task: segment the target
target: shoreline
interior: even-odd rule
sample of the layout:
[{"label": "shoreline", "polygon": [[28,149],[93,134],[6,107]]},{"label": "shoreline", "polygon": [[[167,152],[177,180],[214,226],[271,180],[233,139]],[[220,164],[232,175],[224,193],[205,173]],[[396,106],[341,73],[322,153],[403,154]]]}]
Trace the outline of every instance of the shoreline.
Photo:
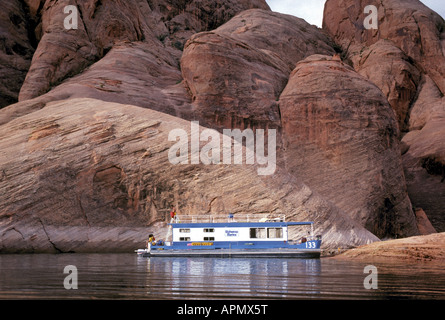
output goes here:
[{"label": "shoreline", "polygon": [[415,236],[405,238],[380,241],[350,249],[349,249],[341,253],[323,257],[328,259],[363,260],[385,260],[413,262],[445,262],[445,232],[440,233],[435,233],[427,235]]},{"label": "shoreline", "polygon": [[[322,248],[320,259],[333,259],[357,261],[367,261],[371,260],[375,261],[414,262],[445,262],[445,232],[403,238],[378,241],[368,244],[352,248]],[[87,232],[88,236],[85,236],[85,232],[81,233],[75,232],[71,226],[70,231],[66,230],[62,237],[59,232],[51,232],[52,246],[48,246],[45,250],[39,250],[31,245],[24,250],[15,250],[11,248],[4,247],[0,249],[0,254],[28,254],[51,253],[55,254],[72,253],[133,253],[138,241],[141,245],[145,244],[147,231],[147,228],[141,228],[137,230],[127,227],[113,228],[109,228],[105,234],[98,232]],[[156,230],[157,236],[161,236],[165,230]],[[113,237],[117,228],[120,232],[118,237]],[[120,243],[120,249],[116,250],[116,241]],[[72,237],[74,232],[78,238]],[[68,237],[71,241],[67,241]],[[49,229],[46,231],[53,231]]]}]

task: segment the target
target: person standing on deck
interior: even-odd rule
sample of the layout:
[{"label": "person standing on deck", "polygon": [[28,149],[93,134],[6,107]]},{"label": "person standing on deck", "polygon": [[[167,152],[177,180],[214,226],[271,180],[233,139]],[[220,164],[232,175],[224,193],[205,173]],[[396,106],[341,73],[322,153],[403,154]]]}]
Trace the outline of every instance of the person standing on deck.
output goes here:
[{"label": "person standing on deck", "polygon": [[172,211],[170,213],[171,219],[170,223],[175,223],[177,219],[176,216],[176,212],[175,207],[172,207]]},{"label": "person standing on deck", "polygon": [[155,243],[155,238],[153,234],[149,234],[149,237],[146,244],[147,249],[149,246],[149,244],[154,245]]}]

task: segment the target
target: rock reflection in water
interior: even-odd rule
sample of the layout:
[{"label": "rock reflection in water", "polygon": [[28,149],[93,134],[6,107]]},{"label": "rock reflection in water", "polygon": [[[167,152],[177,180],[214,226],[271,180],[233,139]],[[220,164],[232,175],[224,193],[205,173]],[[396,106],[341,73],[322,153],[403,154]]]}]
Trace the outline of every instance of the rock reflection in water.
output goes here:
[{"label": "rock reflection in water", "polygon": [[[174,299],[445,299],[445,272],[441,264],[421,263],[413,264],[346,261],[326,258],[316,259],[308,259],[224,258],[178,258],[158,257],[146,258],[138,257],[134,254],[39,254],[35,255],[21,254],[2,254],[0,258],[0,299]],[[64,286],[64,268],[68,265],[75,266],[78,272],[78,290],[67,290]],[[365,274],[364,269],[367,264],[374,264],[378,273],[378,290],[369,290],[364,287]]]}]

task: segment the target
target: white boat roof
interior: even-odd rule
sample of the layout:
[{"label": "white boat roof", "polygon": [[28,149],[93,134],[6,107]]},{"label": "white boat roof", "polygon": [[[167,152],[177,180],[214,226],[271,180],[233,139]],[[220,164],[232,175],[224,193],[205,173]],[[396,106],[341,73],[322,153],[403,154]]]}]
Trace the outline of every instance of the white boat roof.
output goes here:
[{"label": "white boat roof", "polygon": [[264,227],[284,227],[291,226],[312,225],[314,222],[307,221],[305,222],[294,222],[274,221],[260,222],[214,222],[192,223],[174,223],[168,224],[175,228],[210,228],[241,227],[253,227],[257,228]]}]

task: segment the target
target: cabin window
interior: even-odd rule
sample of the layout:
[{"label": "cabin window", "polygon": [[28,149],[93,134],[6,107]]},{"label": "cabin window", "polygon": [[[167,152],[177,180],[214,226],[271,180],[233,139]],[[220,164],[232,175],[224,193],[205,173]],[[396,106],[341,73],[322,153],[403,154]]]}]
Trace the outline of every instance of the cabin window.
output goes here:
[{"label": "cabin window", "polygon": [[283,234],[282,228],[250,228],[250,238],[254,238],[261,239],[269,238],[273,239],[278,238],[282,238]]},{"label": "cabin window", "polygon": [[186,228],[180,228],[179,231],[181,233],[189,233],[190,231],[190,229],[189,228],[185,229]]},{"label": "cabin window", "polygon": [[213,237],[204,237],[204,241],[213,241],[216,239]]},{"label": "cabin window", "polygon": [[190,241],[190,237],[181,237],[180,236],[179,241]]},{"label": "cabin window", "polygon": [[282,233],[283,235],[282,228],[268,228],[267,231],[267,237],[270,238],[282,238]]},{"label": "cabin window", "polygon": [[250,238],[266,238],[266,228],[250,228]]},{"label": "cabin window", "polygon": [[214,232],[214,228],[204,228],[204,232],[207,233],[209,233]]}]

